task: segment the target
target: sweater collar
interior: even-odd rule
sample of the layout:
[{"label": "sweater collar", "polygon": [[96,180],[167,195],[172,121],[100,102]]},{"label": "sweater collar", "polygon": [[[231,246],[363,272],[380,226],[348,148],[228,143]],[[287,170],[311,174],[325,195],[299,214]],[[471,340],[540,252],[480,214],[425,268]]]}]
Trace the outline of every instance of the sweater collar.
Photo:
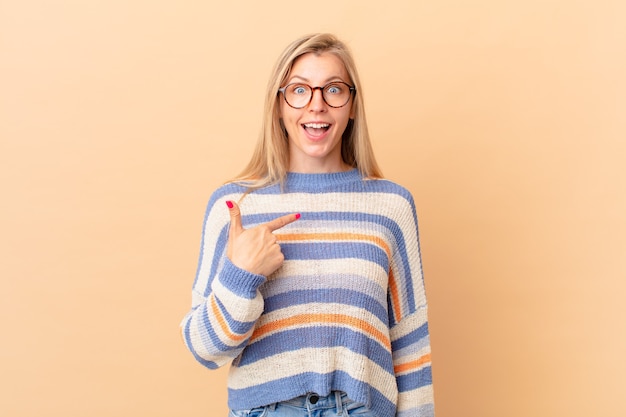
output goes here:
[{"label": "sweater collar", "polygon": [[362,180],[361,175],[358,169],[354,168],[350,170],[342,172],[326,173],[302,173],[288,172],[285,183],[286,186],[289,191],[299,191],[316,190],[339,186],[345,184]]}]

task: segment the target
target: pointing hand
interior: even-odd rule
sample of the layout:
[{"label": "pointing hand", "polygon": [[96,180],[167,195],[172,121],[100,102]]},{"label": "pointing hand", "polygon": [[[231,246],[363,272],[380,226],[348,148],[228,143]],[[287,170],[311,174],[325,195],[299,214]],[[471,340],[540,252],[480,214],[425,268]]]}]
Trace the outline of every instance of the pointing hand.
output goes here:
[{"label": "pointing hand", "polygon": [[249,272],[267,277],[277,270],[283,264],[284,258],[276,237],[273,232],[291,223],[300,218],[300,214],[290,214],[282,216],[268,222],[249,229],[244,229],[241,220],[241,213],[237,204],[231,201],[226,201],[230,215],[230,225],[227,252],[227,256],[234,265]]}]

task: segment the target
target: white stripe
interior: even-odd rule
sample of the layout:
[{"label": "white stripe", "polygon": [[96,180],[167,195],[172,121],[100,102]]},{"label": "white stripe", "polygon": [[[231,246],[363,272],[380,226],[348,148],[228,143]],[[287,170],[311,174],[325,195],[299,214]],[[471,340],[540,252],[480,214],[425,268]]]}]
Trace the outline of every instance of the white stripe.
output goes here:
[{"label": "white stripe", "polygon": [[229,377],[229,389],[244,389],[267,383],[269,379],[274,380],[290,377],[306,371],[322,374],[331,373],[335,371],[343,371],[355,379],[367,383],[378,390],[393,403],[397,395],[397,387],[395,377],[365,356],[357,354],[343,347],[335,347],[331,348],[317,349],[311,348],[285,352],[275,356],[264,359],[242,367],[231,367]]},{"label": "white stripe", "polygon": [[406,410],[412,408],[418,408],[424,405],[431,404],[433,401],[433,385],[427,385],[408,392],[403,392],[399,393],[398,400],[398,412]]},{"label": "white stripe", "polygon": [[391,334],[392,340],[396,340],[408,334],[416,329],[420,327],[427,322],[427,308],[419,308],[416,312],[409,316],[404,317],[402,321],[396,326],[391,329]]},{"label": "white stripe", "polygon": [[242,215],[253,213],[276,213],[276,214],[301,212],[305,220],[305,212],[356,212],[383,216],[387,217],[394,213],[412,213],[412,207],[404,197],[394,193],[376,192],[378,193],[288,193],[279,195],[273,194],[250,194],[244,198],[240,205]]}]

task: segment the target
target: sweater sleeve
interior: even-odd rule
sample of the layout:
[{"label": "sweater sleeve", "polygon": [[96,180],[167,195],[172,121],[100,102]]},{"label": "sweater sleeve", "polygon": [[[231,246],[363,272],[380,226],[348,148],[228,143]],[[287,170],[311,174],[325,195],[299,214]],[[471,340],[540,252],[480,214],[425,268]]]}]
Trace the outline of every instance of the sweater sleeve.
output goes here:
[{"label": "sweater sleeve", "polygon": [[396,220],[400,229],[397,235],[397,244],[392,263],[390,282],[390,333],[395,374],[398,388],[397,417],[434,417],[434,402],[431,363],[431,352],[428,325],[427,304],[422,269],[416,213],[412,197],[407,191],[406,205],[399,213]]},{"label": "sweater sleeve", "polygon": [[214,369],[230,362],[239,355],[246,345],[263,310],[264,301],[258,288],[267,280],[264,276],[250,273],[235,266],[226,256],[226,249],[228,237],[229,216],[225,201],[238,198],[220,189],[211,197],[205,214],[200,255],[196,276],[192,289],[192,302],[191,309],[182,320],[180,327],[185,344],[197,361],[210,369]]}]

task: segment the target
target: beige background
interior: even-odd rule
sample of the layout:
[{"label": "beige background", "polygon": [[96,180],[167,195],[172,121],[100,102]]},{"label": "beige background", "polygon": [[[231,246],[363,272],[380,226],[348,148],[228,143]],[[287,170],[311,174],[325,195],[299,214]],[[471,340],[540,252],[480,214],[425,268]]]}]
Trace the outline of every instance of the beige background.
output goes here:
[{"label": "beige background", "polygon": [[0,416],[225,416],[225,370],[207,372],[185,351],[177,326],[189,306],[205,205],[212,190],[238,172],[250,155],[260,122],[264,87],[277,54],[295,37],[314,31],[332,31],[350,43],[361,71],[374,146],[386,175],[410,188],[417,201],[430,311],[438,417],[624,416],[626,289],[626,81],[626,7],[622,1],[502,0],[264,2],[0,0],[0,178],[2,190],[0,268]]}]

